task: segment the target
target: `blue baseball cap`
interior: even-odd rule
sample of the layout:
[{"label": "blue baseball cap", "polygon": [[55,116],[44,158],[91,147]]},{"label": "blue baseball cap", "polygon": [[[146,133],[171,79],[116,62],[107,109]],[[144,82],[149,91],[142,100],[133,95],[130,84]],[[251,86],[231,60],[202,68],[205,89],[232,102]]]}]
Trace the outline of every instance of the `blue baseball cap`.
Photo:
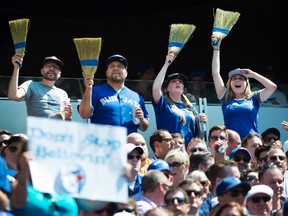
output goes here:
[{"label": "blue baseball cap", "polygon": [[246,182],[242,182],[239,178],[232,176],[234,177],[226,177],[221,180],[216,187],[216,192],[217,196],[220,196],[227,192],[232,190],[233,189],[237,187],[237,188],[239,187],[243,189],[244,191],[248,193],[248,192],[251,188],[250,184]]},{"label": "blue baseball cap", "polygon": [[241,152],[245,153],[249,159],[249,162],[252,158],[251,154],[246,148],[242,147],[238,147],[238,148],[233,149],[231,153],[229,158],[230,160],[234,157],[236,153]]},{"label": "blue baseball cap", "polygon": [[148,167],[147,170],[156,170],[160,171],[167,170],[170,172],[171,170],[169,165],[165,160],[159,159],[155,159],[157,160],[152,161]]},{"label": "blue baseball cap", "polygon": [[109,64],[114,61],[117,61],[121,62],[125,67],[127,71],[128,67],[128,63],[127,59],[123,56],[118,54],[117,54],[110,56],[106,61],[107,68]]}]

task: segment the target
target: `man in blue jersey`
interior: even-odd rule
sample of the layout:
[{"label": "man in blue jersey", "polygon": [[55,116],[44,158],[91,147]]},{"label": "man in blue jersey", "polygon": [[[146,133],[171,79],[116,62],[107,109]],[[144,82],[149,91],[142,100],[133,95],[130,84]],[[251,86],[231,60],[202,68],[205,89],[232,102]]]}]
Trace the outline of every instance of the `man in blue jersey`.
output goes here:
[{"label": "man in blue jersey", "polygon": [[[146,131],[149,125],[148,115],[143,98],[138,94],[125,86],[125,80],[128,74],[127,70],[128,62],[123,56],[117,54],[109,57],[106,62],[107,66],[106,75],[108,82],[97,86],[93,86],[94,82],[93,83],[94,76],[88,76],[84,74],[86,88],[80,104],[78,110],[81,117],[86,119],[90,118],[91,123],[100,124],[119,126],[127,127],[127,135],[133,132],[137,132],[137,130]],[[139,119],[138,123],[133,122],[134,118]],[[133,107],[136,107],[135,112],[133,112]]]}]

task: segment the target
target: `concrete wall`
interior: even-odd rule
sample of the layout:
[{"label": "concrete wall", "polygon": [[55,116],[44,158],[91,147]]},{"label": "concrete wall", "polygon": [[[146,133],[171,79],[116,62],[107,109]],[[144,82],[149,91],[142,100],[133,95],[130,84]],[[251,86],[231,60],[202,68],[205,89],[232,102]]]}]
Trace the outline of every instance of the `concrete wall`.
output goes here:
[{"label": "concrete wall", "polygon": [[[0,98],[0,129],[6,129],[14,133],[18,133],[22,132],[26,133],[26,109],[25,102],[17,102],[8,100],[5,98]],[[279,129],[281,133],[281,141],[284,143],[288,138],[288,134],[283,131],[280,124],[282,120],[288,120],[288,107],[269,107],[263,106],[260,108],[259,119],[259,129],[261,133],[266,129],[271,127],[275,127]],[[208,129],[215,125],[223,125],[223,121],[221,109],[220,105],[207,105],[205,112],[208,118],[207,129]],[[150,156],[152,153],[149,144],[149,138],[152,133],[156,130],[155,120],[155,116],[152,104],[148,101],[146,104],[149,115],[150,121],[150,125],[147,131],[140,133],[144,136],[149,148]],[[73,121],[82,122],[89,122],[86,120],[81,118],[77,111],[78,100],[71,101],[74,110],[73,115]]]}]

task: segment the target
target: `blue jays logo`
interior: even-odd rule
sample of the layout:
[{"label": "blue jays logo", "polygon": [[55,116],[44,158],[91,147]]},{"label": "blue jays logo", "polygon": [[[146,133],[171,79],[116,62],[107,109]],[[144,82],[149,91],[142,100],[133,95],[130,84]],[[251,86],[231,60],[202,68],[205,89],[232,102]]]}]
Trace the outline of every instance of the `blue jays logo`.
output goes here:
[{"label": "blue jays logo", "polygon": [[84,185],[86,180],[84,170],[77,164],[65,164],[65,165],[61,167],[60,174],[61,182],[64,190],[69,193],[73,194],[77,194],[80,193]]}]

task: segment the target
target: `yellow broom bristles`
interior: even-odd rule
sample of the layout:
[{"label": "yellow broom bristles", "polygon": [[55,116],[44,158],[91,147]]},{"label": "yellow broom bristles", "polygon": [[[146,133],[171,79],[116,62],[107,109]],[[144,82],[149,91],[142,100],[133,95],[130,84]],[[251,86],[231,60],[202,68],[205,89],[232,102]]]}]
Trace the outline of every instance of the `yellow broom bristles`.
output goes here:
[{"label": "yellow broom bristles", "polygon": [[26,43],[27,35],[29,27],[29,19],[23,18],[24,19],[20,19],[9,21],[10,30],[11,32],[14,45],[15,52],[18,54],[22,54],[22,56],[25,52],[26,47]]},{"label": "yellow broom bristles", "polygon": [[192,36],[192,35],[196,29],[196,28],[197,27],[192,24],[172,24],[170,27],[169,41],[168,48],[168,53],[172,52],[173,54],[177,56],[183,48],[185,44]]},{"label": "yellow broom bristles", "polygon": [[82,69],[82,70],[86,75],[91,76],[95,74],[97,70],[98,66],[98,62],[102,44],[102,39],[100,38],[74,38],[73,40],[76,47],[76,48]]},{"label": "yellow broom bristles", "polygon": [[240,13],[238,12],[231,11],[227,11],[217,8],[216,11],[214,18],[214,24],[212,32],[212,37],[214,37],[218,39],[222,39],[226,37],[229,33],[232,28],[236,23],[238,20],[240,16]]}]

